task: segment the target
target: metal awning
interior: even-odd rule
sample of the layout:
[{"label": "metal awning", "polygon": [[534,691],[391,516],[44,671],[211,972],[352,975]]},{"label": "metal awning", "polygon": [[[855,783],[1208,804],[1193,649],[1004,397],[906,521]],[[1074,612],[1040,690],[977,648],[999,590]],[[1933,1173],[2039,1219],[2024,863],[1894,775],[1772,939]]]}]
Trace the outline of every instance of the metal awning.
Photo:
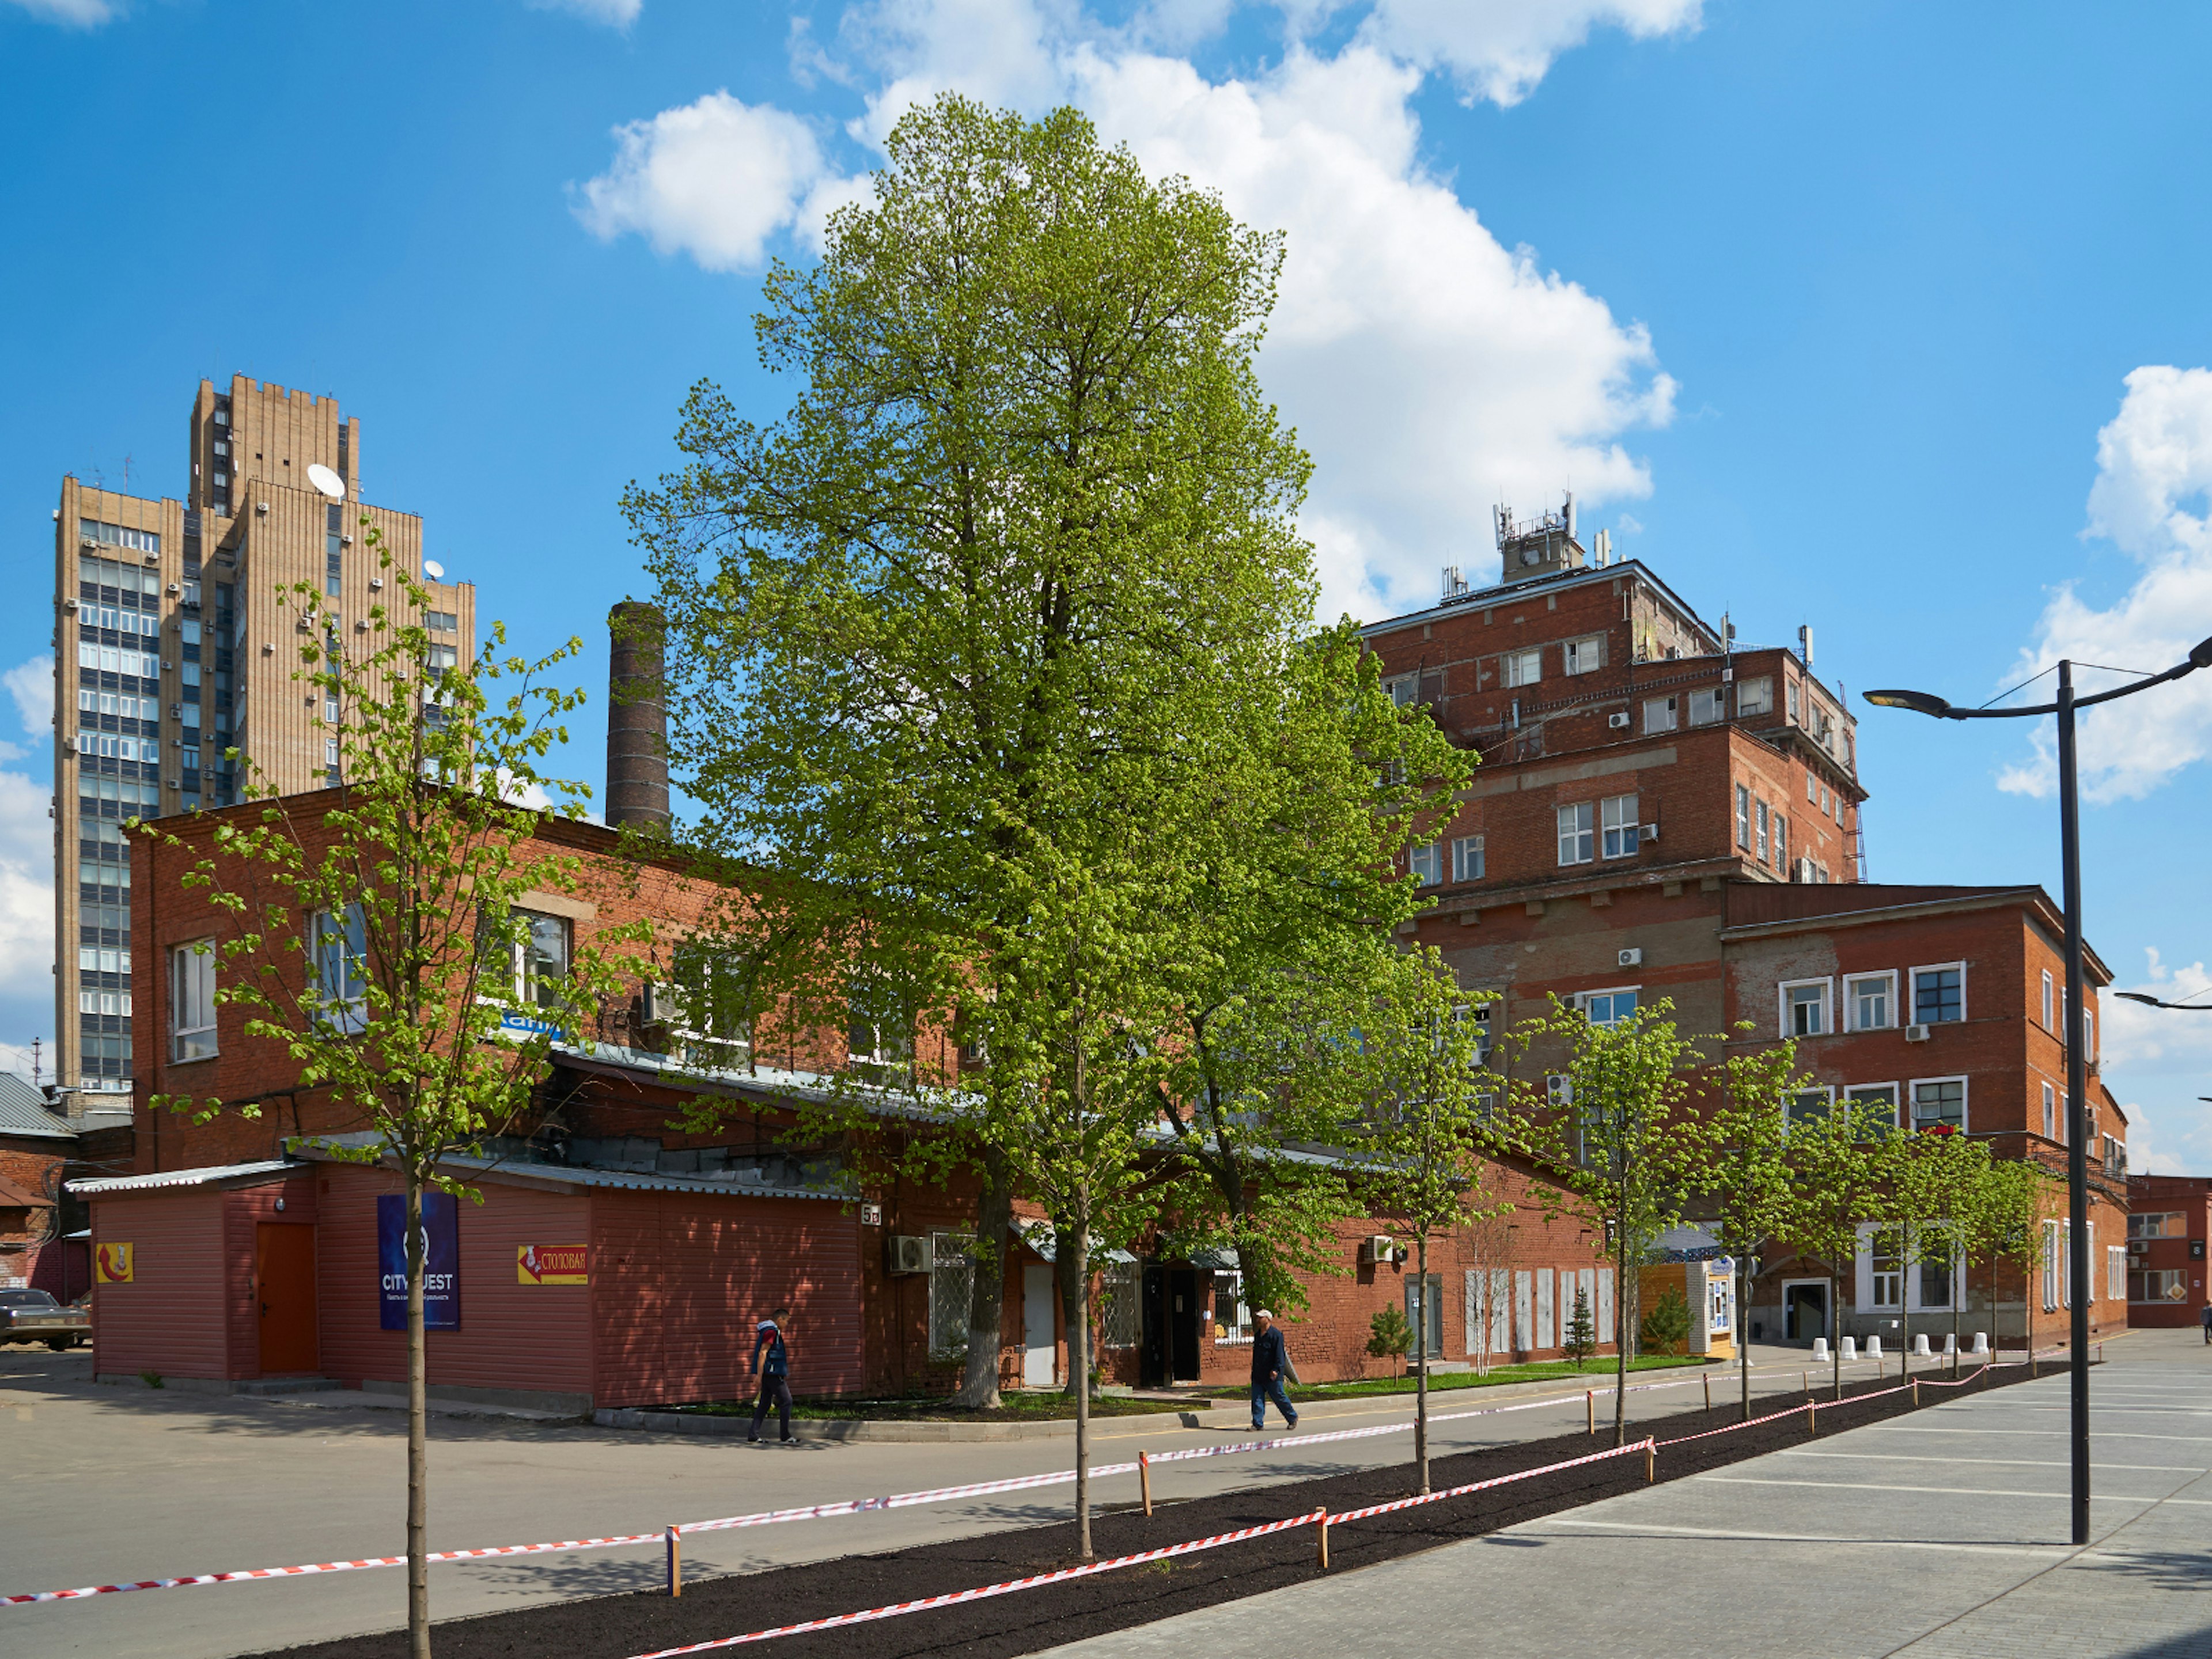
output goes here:
[{"label": "metal awning", "polygon": [[[1056,1241],[1054,1231],[1048,1222],[1016,1220],[1010,1224],[1010,1231],[1017,1238],[1046,1262],[1056,1262]],[[1126,1250],[1109,1248],[1091,1250],[1091,1258],[1094,1264],[1104,1261],[1134,1264],[1139,1258]]]}]

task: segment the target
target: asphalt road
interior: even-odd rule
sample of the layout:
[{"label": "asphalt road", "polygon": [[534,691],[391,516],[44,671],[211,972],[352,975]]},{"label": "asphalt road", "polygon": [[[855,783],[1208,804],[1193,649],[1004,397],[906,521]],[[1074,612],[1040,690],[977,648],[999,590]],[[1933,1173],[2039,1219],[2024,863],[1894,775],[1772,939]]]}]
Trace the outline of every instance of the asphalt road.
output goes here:
[{"label": "asphalt road", "polygon": [[[86,1355],[0,1347],[0,1487],[9,1520],[0,1559],[0,1594],[398,1553],[404,1547],[404,1417],[389,1410],[93,1384]],[[1068,1440],[951,1444],[810,1443],[783,1447],[484,1418],[435,1417],[432,1430],[431,1547],[450,1548],[652,1531],[673,1522],[1066,1468],[1073,1459]],[[404,1573],[386,1570],[135,1593],[0,1609],[0,1656],[98,1654],[111,1659],[208,1659],[402,1624]],[[1066,1517],[1073,1488],[1059,1488],[697,1536],[685,1543],[687,1573],[737,1572]],[[433,1609],[441,1620],[659,1582],[659,1551],[637,1547],[445,1565],[432,1569]],[[1154,1475],[1158,1500],[1409,1459],[1411,1435],[1396,1435],[1168,1466]],[[1580,1396],[1555,1405],[1436,1429],[1439,1451],[1553,1435],[1583,1420]],[[1094,1461],[1250,1437],[1243,1427],[1182,1428],[1171,1418],[1105,1423]],[[1409,1420],[1409,1400],[1309,1409],[1309,1431]],[[1438,1411],[1498,1404],[1539,1391],[1483,1389],[1443,1395]],[[1696,1389],[1632,1396],[1631,1414],[1658,1414],[1698,1395]],[[1098,1482],[1098,1502],[1134,1503],[1134,1476]],[[1792,1370],[1761,1379],[1761,1389],[1796,1388]]]}]

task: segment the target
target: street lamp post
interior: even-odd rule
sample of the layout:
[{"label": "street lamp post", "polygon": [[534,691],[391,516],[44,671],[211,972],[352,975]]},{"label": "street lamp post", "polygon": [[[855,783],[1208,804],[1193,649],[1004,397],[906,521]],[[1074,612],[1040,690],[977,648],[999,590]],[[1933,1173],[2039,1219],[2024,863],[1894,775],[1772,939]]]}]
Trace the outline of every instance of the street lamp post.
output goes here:
[{"label": "street lamp post", "polygon": [[2077,1547],[2090,1541],[2089,1317],[2091,1282],[2087,1231],[2087,1061],[2083,1036],[2085,975],[2081,885],[2076,750],[2076,710],[2130,696],[2212,665],[2212,638],[2193,647],[2185,661],[2169,670],[2088,697],[2075,698],[2070,659],[2057,662],[2057,696],[2052,704],[2004,708],[1959,708],[1930,694],[1899,689],[1864,693],[1868,702],[1951,720],[2057,717],[2065,935],[2069,1243],[2067,1273],[2070,1292],[2070,1406],[2072,1540]]}]

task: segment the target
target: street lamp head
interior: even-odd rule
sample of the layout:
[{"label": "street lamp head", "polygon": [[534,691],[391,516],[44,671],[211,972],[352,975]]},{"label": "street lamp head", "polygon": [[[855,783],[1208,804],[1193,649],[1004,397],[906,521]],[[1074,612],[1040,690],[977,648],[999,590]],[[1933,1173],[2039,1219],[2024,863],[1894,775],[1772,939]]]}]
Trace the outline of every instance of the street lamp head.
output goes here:
[{"label": "street lamp head", "polygon": [[2124,992],[2114,992],[2115,996],[2153,1006],[2163,1006],[2159,1000],[2144,994]]},{"label": "street lamp head", "polygon": [[2197,644],[2189,653],[2188,659],[2194,667],[2200,669],[2212,666],[2212,638],[2209,638]]},{"label": "street lamp head", "polygon": [[1950,714],[1951,707],[1947,701],[1929,694],[1907,690],[1878,690],[1863,693],[1866,701],[1877,706],[1905,709],[1938,718]]}]

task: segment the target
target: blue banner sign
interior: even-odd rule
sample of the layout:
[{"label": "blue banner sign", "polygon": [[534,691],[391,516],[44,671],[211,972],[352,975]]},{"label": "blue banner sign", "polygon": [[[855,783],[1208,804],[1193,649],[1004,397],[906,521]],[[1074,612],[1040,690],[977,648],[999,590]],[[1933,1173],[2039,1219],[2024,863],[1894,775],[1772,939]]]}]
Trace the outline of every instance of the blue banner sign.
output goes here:
[{"label": "blue banner sign", "polygon": [[[459,1324],[458,1222],[457,1201],[452,1194],[428,1190],[422,1195],[422,1226],[425,1241],[424,1293],[425,1329],[459,1329]],[[380,1328],[388,1330],[405,1330],[407,1322],[407,1255],[405,1237],[405,1195],[387,1194],[377,1196],[377,1213],[380,1291]]]}]

